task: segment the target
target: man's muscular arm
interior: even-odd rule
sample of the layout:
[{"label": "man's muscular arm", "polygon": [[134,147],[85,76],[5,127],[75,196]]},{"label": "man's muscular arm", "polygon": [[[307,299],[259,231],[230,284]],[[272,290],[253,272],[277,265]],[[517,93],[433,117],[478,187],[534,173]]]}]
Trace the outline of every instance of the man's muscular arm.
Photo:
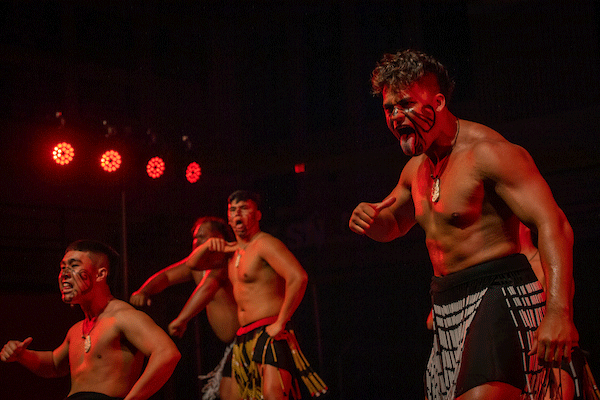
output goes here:
[{"label": "man's muscular arm", "polygon": [[130,302],[134,306],[139,307],[151,304],[150,296],[160,293],[168,287],[172,285],[189,281],[193,279],[190,269],[185,264],[185,260],[182,260],[161,270],[153,275],[136,291],[131,295]]},{"label": "man's muscular arm", "polygon": [[276,322],[270,325],[266,328],[266,332],[271,336],[275,336],[281,332],[300,304],[302,300],[307,286],[308,278],[307,274],[293,254],[289,250],[281,241],[269,235],[265,235],[261,240],[259,244],[259,254],[285,282],[285,293],[283,303],[279,312]]},{"label": "man's muscular arm", "polygon": [[414,206],[410,186],[410,182],[418,167],[417,159],[411,159],[407,164],[403,170],[397,185],[391,193],[382,202],[376,203],[360,203],[353,212],[350,219],[349,226],[352,231],[359,234],[367,236],[374,240],[381,242],[388,242],[406,234],[416,224]]},{"label": "man's muscular arm", "polygon": [[176,346],[164,331],[147,315],[130,307],[130,309],[120,311],[116,319],[118,326],[122,331],[129,342],[149,358],[142,374],[135,383],[124,400],[147,399],[159,390],[169,378],[173,372],[181,356]]},{"label": "man's muscular arm", "polygon": [[529,227],[537,230],[540,255],[547,284],[546,314],[537,331],[537,338],[532,353],[537,352],[539,358],[548,361],[559,361],[564,357],[570,358],[571,348],[578,342],[578,334],[573,322],[573,312],[572,308],[573,290],[572,262],[573,256],[573,232],[564,214],[555,201],[548,185],[542,177],[529,154],[521,147],[505,142],[484,143],[475,150],[475,154],[485,178],[492,179],[495,183],[495,190],[519,219]]},{"label": "man's muscular arm", "polygon": [[36,375],[47,378],[52,378],[65,376],[69,374],[68,351],[68,340],[66,339],[58,348],[53,351],[40,351],[30,350],[27,348],[31,343],[34,340],[30,337],[21,342],[14,340],[8,342],[3,348],[0,354],[0,359],[4,362],[18,362]]},{"label": "man's muscular arm", "polygon": [[226,270],[208,270],[202,280],[198,285],[176,318],[169,324],[168,329],[170,335],[177,337],[182,337],[186,330],[188,322],[205,308],[210,303],[221,286],[219,279],[221,274],[226,273]]}]

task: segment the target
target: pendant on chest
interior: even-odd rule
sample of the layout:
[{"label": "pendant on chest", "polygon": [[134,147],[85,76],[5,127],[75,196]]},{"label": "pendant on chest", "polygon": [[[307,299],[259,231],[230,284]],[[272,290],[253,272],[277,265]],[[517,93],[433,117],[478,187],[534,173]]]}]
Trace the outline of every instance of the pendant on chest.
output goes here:
[{"label": "pendant on chest", "polygon": [[91,338],[89,334],[84,337],[84,349],[85,353],[88,353],[90,351],[91,347]]},{"label": "pendant on chest", "polygon": [[235,267],[236,269],[239,268],[240,261],[242,256],[245,252],[243,249],[238,249],[237,251],[237,255],[235,261]]},{"label": "pendant on chest", "polygon": [[435,177],[437,178],[433,178],[433,184],[431,190],[431,201],[436,204],[439,200],[440,196],[440,181],[439,177]]}]

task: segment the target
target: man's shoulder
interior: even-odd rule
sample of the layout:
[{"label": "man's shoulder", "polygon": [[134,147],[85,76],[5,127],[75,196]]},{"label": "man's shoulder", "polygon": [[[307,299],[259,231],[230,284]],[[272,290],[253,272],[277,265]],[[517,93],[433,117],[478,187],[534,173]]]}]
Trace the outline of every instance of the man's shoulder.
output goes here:
[{"label": "man's shoulder", "polygon": [[143,324],[149,321],[154,321],[146,313],[121,300],[116,300],[111,301],[111,308],[106,310],[106,318],[112,318],[116,328],[122,330],[129,326],[139,324]]},{"label": "man's shoulder", "polygon": [[470,160],[469,164],[473,163],[478,166],[501,165],[505,162],[506,158],[510,158],[521,154],[527,151],[520,146],[509,141],[500,133],[489,127],[479,123],[467,121],[464,125],[461,121],[461,129],[460,136],[453,151],[458,157],[462,157],[463,161]]},{"label": "man's shoulder", "polygon": [[106,315],[109,316],[115,317],[119,316],[123,314],[129,314],[133,313],[142,312],[134,307],[130,304],[124,301],[118,299],[114,299],[110,301],[110,302],[105,311]]},{"label": "man's shoulder", "polygon": [[399,180],[399,185],[406,187],[410,187],[418,172],[420,168],[428,157],[424,154],[420,154],[422,155],[415,156],[408,159],[402,170]]},{"label": "man's shoulder", "polygon": [[271,243],[280,241],[276,237],[266,232],[262,231],[259,231],[252,240],[255,244],[258,247],[270,244]]}]

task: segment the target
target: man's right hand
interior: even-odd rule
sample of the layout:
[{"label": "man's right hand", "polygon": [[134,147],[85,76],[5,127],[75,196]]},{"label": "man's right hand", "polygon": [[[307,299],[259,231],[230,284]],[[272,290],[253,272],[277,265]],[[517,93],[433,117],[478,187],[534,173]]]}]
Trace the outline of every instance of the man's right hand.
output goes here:
[{"label": "man's right hand", "polygon": [[0,353],[0,359],[4,362],[13,362],[18,360],[21,354],[29,345],[33,341],[32,337],[29,337],[22,342],[14,340],[12,340],[5,344]]},{"label": "man's right hand", "polygon": [[171,322],[168,326],[168,332],[171,336],[181,338],[184,334],[187,328],[187,321],[180,320],[177,318]]},{"label": "man's right hand", "polygon": [[364,202],[359,204],[354,210],[350,219],[349,226],[352,231],[358,234],[363,235],[370,229],[371,225],[382,210],[392,205],[396,201],[396,197],[390,197],[379,203],[368,203]]},{"label": "man's right hand", "polygon": [[130,303],[136,307],[150,306],[151,304],[151,298],[139,290],[138,290],[131,295],[130,299]]},{"label": "man's right hand", "polygon": [[231,253],[236,251],[238,247],[237,242],[228,242],[221,238],[212,237],[207,240],[206,244],[208,250],[214,252]]}]

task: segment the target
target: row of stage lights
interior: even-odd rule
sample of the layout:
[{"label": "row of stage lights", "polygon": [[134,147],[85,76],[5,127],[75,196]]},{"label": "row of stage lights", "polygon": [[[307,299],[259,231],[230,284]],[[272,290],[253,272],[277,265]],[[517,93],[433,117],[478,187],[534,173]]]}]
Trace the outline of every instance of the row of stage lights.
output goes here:
[{"label": "row of stage lights", "polygon": [[[66,142],[61,142],[54,147],[52,154],[54,161],[59,165],[63,166],[68,164],[75,158],[75,151],[72,145]],[[117,171],[121,166],[122,158],[118,151],[114,150],[108,150],[101,155],[99,162],[102,169],[109,173]],[[158,179],[164,174],[166,167],[164,160],[158,156],[150,158],[146,165],[146,171],[149,177],[153,179]],[[201,173],[201,169],[198,163],[192,161],[186,168],[185,176],[189,183],[194,183],[200,179]]]}]

